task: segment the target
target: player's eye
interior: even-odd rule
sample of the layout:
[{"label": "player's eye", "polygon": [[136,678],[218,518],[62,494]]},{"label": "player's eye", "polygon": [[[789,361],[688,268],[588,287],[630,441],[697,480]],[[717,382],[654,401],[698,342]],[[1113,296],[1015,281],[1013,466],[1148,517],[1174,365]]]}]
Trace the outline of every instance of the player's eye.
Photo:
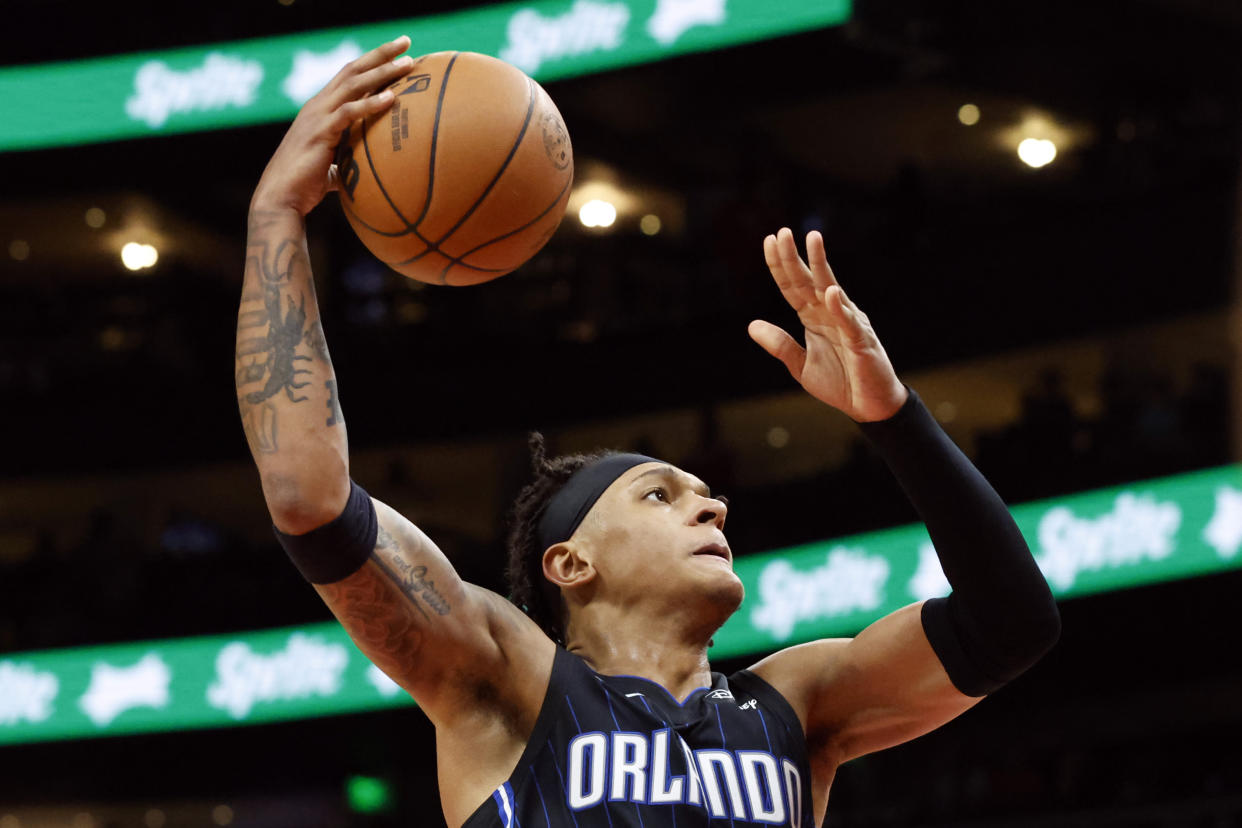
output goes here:
[{"label": "player's eye", "polygon": [[643,499],[652,499],[661,502],[669,502],[669,497],[668,492],[662,487],[657,487],[648,491],[643,495]]}]

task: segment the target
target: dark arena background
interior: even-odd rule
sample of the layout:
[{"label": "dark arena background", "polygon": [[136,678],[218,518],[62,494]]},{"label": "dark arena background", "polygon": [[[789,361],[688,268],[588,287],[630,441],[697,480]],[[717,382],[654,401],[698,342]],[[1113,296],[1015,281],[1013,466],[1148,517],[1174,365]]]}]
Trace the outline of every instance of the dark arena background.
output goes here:
[{"label": "dark arena background", "polygon": [[[312,261],[349,427],[354,477],[434,536],[466,579],[502,591],[504,511],[527,475],[526,432],[540,428],[557,451],[613,446],[667,456],[730,496],[729,536],[741,567],[817,543],[787,567],[821,577],[840,549],[858,550],[915,516],[845,418],[811,402],[744,333],[750,318],[793,323],[762,262],[761,237],[781,226],[822,230],[837,277],[871,318],[896,367],[1012,506],[1062,604],[1063,639],[1036,668],[939,732],[844,766],[829,799],[827,826],[1129,826],[1187,828],[1242,826],[1242,409],[1238,166],[1242,155],[1242,4],[1209,0],[837,2],[837,20],[763,29],[799,3],[732,0],[532,2],[535,75],[558,104],[572,137],[578,172],[568,214],[548,246],[516,273],[477,288],[428,288],[387,271],[359,245],[331,196],[309,219]],[[296,108],[247,120],[244,59],[240,91],[176,61],[207,67],[201,48],[285,43],[284,36],[356,28],[365,49],[377,24],[459,14],[462,4],[311,0],[221,0],[208,4],[6,0],[0,32],[0,424],[0,828],[441,826],[431,725],[377,682],[373,702],[340,706],[298,658],[337,658],[329,614],[275,544],[237,414],[231,365],[249,194]],[[801,595],[785,635],[850,635],[867,621],[865,599],[839,612]],[[138,54],[164,61],[163,99],[115,83],[105,57]],[[219,690],[227,647],[249,658],[249,692],[208,703],[177,694],[182,681]],[[594,65],[592,56],[623,49],[595,30],[609,21],[653,42],[698,44]],[[729,673],[778,645],[749,638],[720,636],[716,668]],[[896,550],[884,605],[909,602],[905,589]],[[411,54],[471,46],[469,25],[450,44],[416,39]],[[104,110],[126,108],[136,128],[106,135]],[[658,37],[641,33],[658,5],[671,17]],[[521,3],[497,10],[500,41]],[[307,49],[329,54],[337,40],[309,39]],[[751,589],[739,625],[757,602],[774,599]]]}]

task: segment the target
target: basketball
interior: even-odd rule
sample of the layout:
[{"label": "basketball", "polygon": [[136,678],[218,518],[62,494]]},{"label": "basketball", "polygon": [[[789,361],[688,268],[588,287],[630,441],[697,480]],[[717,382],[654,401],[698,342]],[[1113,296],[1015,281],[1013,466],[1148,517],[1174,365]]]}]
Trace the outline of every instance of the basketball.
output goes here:
[{"label": "basketball", "polygon": [[336,155],[342,209],[358,237],[379,260],[406,276],[427,283],[458,286],[482,283],[510,272],[529,260],[551,238],[566,209],[573,177],[572,146],[561,116],[548,94],[521,70],[490,56],[468,52],[439,52],[418,57],[406,76],[390,86],[396,97],[390,109],[354,124],[343,134]]}]

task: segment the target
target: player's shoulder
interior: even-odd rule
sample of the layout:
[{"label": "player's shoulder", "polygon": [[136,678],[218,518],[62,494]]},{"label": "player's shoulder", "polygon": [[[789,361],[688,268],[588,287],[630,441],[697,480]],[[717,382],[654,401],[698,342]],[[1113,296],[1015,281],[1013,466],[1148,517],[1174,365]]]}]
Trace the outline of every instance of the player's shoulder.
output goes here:
[{"label": "player's shoulder", "polygon": [[852,639],[837,638],[833,639],[821,639],[785,648],[770,655],[748,668],[746,672],[755,675],[779,693],[790,706],[805,729],[808,721],[808,715],[815,696],[823,685],[825,675],[843,666],[846,662],[843,656]]}]

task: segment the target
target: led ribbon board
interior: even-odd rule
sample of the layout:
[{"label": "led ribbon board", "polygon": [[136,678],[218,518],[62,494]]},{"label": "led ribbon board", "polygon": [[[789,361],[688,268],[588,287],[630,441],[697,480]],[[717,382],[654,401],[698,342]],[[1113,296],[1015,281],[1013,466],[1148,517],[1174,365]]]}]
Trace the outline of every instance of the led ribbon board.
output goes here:
[{"label": "led ribbon board", "polygon": [[0,151],[47,147],[170,134],[287,120],[347,62],[382,42],[406,33],[412,38],[411,55],[448,50],[475,51],[503,58],[539,80],[552,80],[648,62],[683,53],[710,50],[838,24],[849,19],[852,0],[541,0],[531,3],[510,3],[441,15],[302,34],[71,62],[0,69]]},{"label": "led ribbon board", "polygon": [[[411,705],[407,695],[360,654],[337,623],[330,623],[234,635],[9,655],[0,659],[0,744],[266,722]],[[1232,466],[1019,506],[1012,510],[1057,598],[1067,598],[1242,567],[1242,466]],[[948,587],[923,526],[913,525],[740,558],[735,565],[748,593],[745,604],[715,637],[714,658],[759,653],[817,638],[853,634],[873,620],[912,601],[948,594]]]}]

